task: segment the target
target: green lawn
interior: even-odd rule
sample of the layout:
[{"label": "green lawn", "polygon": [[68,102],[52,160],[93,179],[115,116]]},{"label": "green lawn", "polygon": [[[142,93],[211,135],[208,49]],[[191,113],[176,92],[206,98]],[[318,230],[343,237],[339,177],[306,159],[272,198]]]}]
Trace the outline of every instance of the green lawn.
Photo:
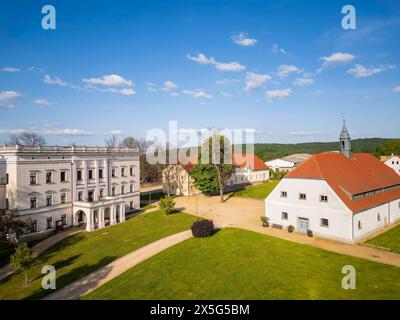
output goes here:
[{"label": "green lawn", "polygon": [[261,199],[265,199],[272,191],[280,181],[278,180],[270,180],[268,182],[251,186],[247,187],[248,188],[238,191],[234,192],[234,196],[245,197],[250,198]]},{"label": "green lawn", "polygon": [[400,225],[374,238],[367,241],[367,243],[382,247],[388,248],[395,252],[400,253]]},{"label": "green lawn", "polygon": [[[400,268],[371,262],[338,254],[240,229],[223,229],[211,238],[192,238],[166,250],[133,268],[83,298],[87,299],[400,299]],[[344,265],[353,265],[357,272],[357,290],[345,290],[341,288],[342,275],[341,270]]]},{"label": "green lawn", "polygon": [[167,216],[159,211],[151,213],[140,215],[125,222],[89,233],[84,232],[68,237],[51,248],[38,257],[30,273],[31,282],[28,288],[23,288],[23,277],[20,272],[0,281],[0,299],[22,299],[27,298],[34,299],[42,297],[50,292],[41,289],[41,270],[44,265],[52,265],[56,267],[57,275],[57,288],[61,288],[68,284],[126,254],[161,238],[189,229],[195,217],[184,213],[178,213]]}]

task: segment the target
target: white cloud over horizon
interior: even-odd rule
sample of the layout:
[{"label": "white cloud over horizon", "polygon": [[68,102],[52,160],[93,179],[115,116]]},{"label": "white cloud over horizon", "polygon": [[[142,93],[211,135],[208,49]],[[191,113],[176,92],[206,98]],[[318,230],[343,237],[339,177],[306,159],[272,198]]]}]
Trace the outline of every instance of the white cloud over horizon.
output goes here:
[{"label": "white cloud over horizon", "polygon": [[127,80],[121,76],[119,75],[113,74],[109,74],[111,75],[104,75],[103,77],[99,78],[85,78],[81,80],[85,83],[86,83],[94,85],[115,86],[124,87],[131,87],[133,86],[133,82],[131,80]]},{"label": "white cloud over horizon", "polygon": [[244,90],[248,92],[253,91],[261,87],[268,81],[272,79],[271,75],[265,74],[259,74],[252,72],[247,72],[245,81],[246,83]]},{"label": "white cloud over horizon", "polygon": [[183,93],[192,97],[196,99],[212,99],[213,97],[212,95],[208,94],[203,90],[202,89],[199,89],[195,90],[186,90],[182,91]]},{"label": "white cloud over horizon", "polygon": [[11,73],[16,73],[22,71],[18,68],[12,67],[5,67],[1,69],[3,70],[1,71]]},{"label": "white cloud over horizon", "polygon": [[246,67],[238,62],[219,62],[214,58],[212,57],[208,58],[202,53],[200,53],[196,56],[192,56],[188,54],[185,56],[189,59],[198,63],[202,65],[213,65],[217,70],[227,72],[241,72],[246,70]]},{"label": "white cloud over horizon", "polygon": [[367,77],[383,72],[387,70],[395,69],[397,67],[394,65],[380,65],[376,67],[370,66],[372,67],[367,67],[360,64],[355,64],[354,67],[347,70],[346,74],[352,75],[356,78],[363,78]]},{"label": "white cloud over horizon", "polygon": [[266,91],[266,95],[268,99],[270,101],[282,99],[290,96],[292,92],[293,91],[289,88],[285,89],[279,90],[272,90]]},{"label": "white cloud over horizon", "polygon": [[232,36],[232,39],[234,43],[244,47],[255,46],[258,41],[255,39],[249,38],[247,33],[243,32],[241,32]]}]

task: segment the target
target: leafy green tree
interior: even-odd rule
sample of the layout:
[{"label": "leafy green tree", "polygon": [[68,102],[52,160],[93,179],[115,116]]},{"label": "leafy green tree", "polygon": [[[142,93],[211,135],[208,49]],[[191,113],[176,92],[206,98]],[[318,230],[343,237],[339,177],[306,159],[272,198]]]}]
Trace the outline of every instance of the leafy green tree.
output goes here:
[{"label": "leafy green tree", "polygon": [[22,221],[17,218],[18,214],[17,210],[13,209],[14,210],[8,209],[0,209],[0,244],[9,244],[13,245],[17,242],[19,237],[23,234],[25,230],[28,226],[25,222]]},{"label": "leafy green tree", "polygon": [[224,203],[224,193],[226,180],[230,177],[233,171],[232,160],[232,156],[231,152],[232,148],[229,139],[221,135],[213,135],[204,142],[201,154],[200,154],[198,163],[192,168],[191,176],[193,177],[196,188],[202,192],[207,193],[211,193],[219,191],[220,195],[220,201]]},{"label": "leafy green tree", "polygon": [[380,155],[384,155],[388,156],[392,154],[397,155],[399,155],[400,153],[400,139],[395,139],[397,140],[390,140],[386,142],[381,146],[377,148],[377,154]]},{"label": "leafy green tree", "polygon": [[28,275],[27,273],[31,266],[32,266],[34,258],[33,259],[33,254],[31,250],[26,243],[17,246],[14,254],[12,255],[10,260],[12,265],[18,270],[22,272],[24,272],[25,282],[25,288],[28,284]]},{"label": "leafy green tree", "polygon": [[168,197],[161,198],[159,204],[159,208],[163,211],[164,211],[166,215],[169,215],[175,211],[175,203],[173,199],[173,197],[167,196]]}]

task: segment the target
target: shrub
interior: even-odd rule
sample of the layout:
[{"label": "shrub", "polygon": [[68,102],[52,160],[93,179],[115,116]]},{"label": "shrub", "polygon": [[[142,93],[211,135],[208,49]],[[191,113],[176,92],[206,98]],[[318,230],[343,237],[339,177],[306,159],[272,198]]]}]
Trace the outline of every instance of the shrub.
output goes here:
[{"label": "shrub", "polygon": [[172,197],[168,196],[167,197],[161,198],[159,204],[159,208],[163,211],[164,211],[166,215],[169,215],[175,211],[175,203]]},{"label": "shrub", "polygon": [[10,258],[11,264],[19,271],[24,272],[24,274],[25,282],[24,280],[25,288],[28,284],[28,277],[27,273],[33,263],[33,253],[26,243],[22,244],[21,244],[16,247],[15,252]]},{"label": "shrub", "polygon": [[289,225],[287,228],[288,232],[291,233],[293,232],[295,228],[294,227],[293,225]]},{"label": "shrub", "polygon": [[313,237],[313,233],[312,230],[307,230],[307,233],[308,237]]},{"label": "shrub", "polygon": [[191,228],[193,236],[199,238],[209,237],[213,235],[214,231],[214,224],[212,220],[204,219],[199,219],[201,220],[197,220],[193,223]]}]

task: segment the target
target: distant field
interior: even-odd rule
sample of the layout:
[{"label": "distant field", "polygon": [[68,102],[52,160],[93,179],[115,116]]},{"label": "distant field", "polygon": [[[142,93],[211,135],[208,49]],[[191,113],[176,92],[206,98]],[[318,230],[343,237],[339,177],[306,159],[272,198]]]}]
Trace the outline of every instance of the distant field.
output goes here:
[{"label": "distant field", "polygon": [[374,238],[367,241],[367,243],[375,245],[382,247],[388,248],[395,252],[400,253],[400,225]]},{"label": "distant field", "polygon": [[[240,229],[223,229],[210,238],[192,238],[166,250],[133,268],[84,297],[86,299],[237,299],[400,299],[400,268],[333,253],[312,247],[291,242]],[[356,290],[344,290],[341,285],[343,275],[341,271],[344,265],[351,265],[355,267],[357,274]]]},{"label": "distant field", "polygon": [[239,191],[234,192],[234,196],[251,198],[260,199],[264,199],[269,195],[279,182],[279,180],[270,180],[268,182],[251,186]]}]

